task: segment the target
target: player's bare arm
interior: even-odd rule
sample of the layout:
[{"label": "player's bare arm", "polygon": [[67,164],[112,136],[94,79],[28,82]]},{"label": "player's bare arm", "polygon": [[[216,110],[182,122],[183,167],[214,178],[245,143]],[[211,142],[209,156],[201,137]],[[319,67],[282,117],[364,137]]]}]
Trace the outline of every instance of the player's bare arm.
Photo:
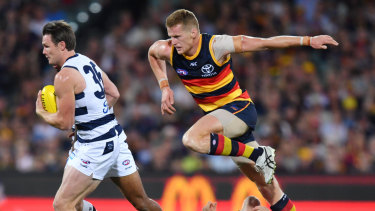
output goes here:
[{"label": "player's bare arm", "polygon": [[57,109],[57,113],[50,113],[44,110],[42,105],[41,98],[41,91],[39,91],[38,96],[36,103],[36,113],[45,121],[49,124],[53,126],[62,130],[66,130],[70,129],[74,123],[75,107],[75,94],[80,92],[84,89],[85,85],[84,80],[77,70],[70,68],[64,68],[56,74],[54,81]]},{"label": "player's bare arm", "polygon": [[106,73],[102,71],[102,73],[101,71],[104,86],[105,94],[106,94],[106,98],[108,105],[110,108],[113,107],[119,98],[120,96],[120,94],[116,86],[109,78]]},{"label": "player's bare arm", "polygon": [[162,115],[166,114],[173,114],[176,110],[173,105],[174,103],[174,95],[172,89],[170,89],[167,76],[166,67],[166,61],[170,61],[170,54],[172,46],[170,40],[159,40],[154,43],[150,48],[148,54],[149,63],[158,82],[162,92],[161,107],[161,111]]},{"label": "player's bare arm", "polygon": [[327,35],[320,35],[311,37],[307,36],[278,36],[267,38],[262,38],[240,35],[238,36],[233,36],[233,40],[235,48],[235,53],[239,53],[264,50],[268,49],[277,48],[285,48],[295,46],[310,46],[315,49],[327,49],[327,45],[332,45],[336,46],[339,44],[331,36]]}]

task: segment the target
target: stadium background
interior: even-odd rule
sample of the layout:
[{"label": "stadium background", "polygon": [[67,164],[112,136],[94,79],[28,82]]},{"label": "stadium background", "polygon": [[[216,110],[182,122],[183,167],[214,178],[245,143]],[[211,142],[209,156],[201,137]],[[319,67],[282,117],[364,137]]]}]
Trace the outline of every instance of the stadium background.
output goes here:
[{"label": "stadium background", "polygon": [[[299,210],[367,210],[375,209],[375,66],[373,61],[375,56],[375,2],[363,0],[332,1],[310,0],[250,0],[188,0],[159,1],[155,0],[100,0],[96,1],[60,0],[0,0],[0,210],[51,210],[52,198],[58,187],[70,144],[65,132],[58,131],[42,122],[34,113],[37,91],[45,85],[53,83],[54,72],[42,54],[41,29],[48,20],[65,19],[75,27],[77,38],[77,51],[94,59],[117,85],[121,93],[121,98],[115,108],[118,119],[128,136],[128,142],[136,160],[148,194],[162,203],[163,207],[173,206],[176,196],[183,198],[172,210],[188,210],[197,201],[218,200],[221,210],[231,210],[248,194],[257,194],[251,183],[246,182],[231,161],[222,157],[204,156],[186,150],[181,143],[181,136],[202,114],[172,71],[168,71],[171,85],[175,93],[177,112],[174,116],[162,117],[160,113],[160,92],[147,60],[147,49],[155,40],[167,38],[164,22],[166,16],[176,9],[185,7],[197,15],[202,32],[233,35],[240,34],[262,37],[281,35],[308,35],[329,34],[341,44],[324,51],[311,49],[307,47],[234,55],[234,68],[241,86],[247,89],[256,105],[259,117],[255,134],[261,145],[270,145],[277,149],[277,175],[283,188],[296,203]],[[109,181],[105,181],[90,197],[100,210],[127,210],[129,205]],[[193,193],[203,189],[200,198],[192,194],[183,194],[187,191]],[[169,184],[174,188],[166,190]]]}]

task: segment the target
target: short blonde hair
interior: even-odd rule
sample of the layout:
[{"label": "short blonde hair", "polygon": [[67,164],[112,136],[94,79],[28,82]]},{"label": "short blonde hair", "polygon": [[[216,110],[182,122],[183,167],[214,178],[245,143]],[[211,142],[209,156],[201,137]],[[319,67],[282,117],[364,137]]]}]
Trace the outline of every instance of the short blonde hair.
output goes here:
[{"label": "short blonde hair", "polygon": [[175,11],[166,18],[166,27],[170,27],[169,28],[177,25],[178,24],[183,24],[184,26],[193,27],[197,28],[199,32],[199,24],[197,19],[193,12],[190,11],[185,9],[180,9]]}]

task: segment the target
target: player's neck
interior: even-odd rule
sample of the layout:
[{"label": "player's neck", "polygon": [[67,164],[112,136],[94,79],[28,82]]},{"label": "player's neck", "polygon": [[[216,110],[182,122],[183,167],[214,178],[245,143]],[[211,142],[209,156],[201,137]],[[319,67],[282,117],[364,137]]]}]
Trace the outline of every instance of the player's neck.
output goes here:
[{"label": "player's neck", "polygon": [[63,64],[59,65],[62,66],[66,61],[68,59],[76,54],[74,50],[70,50],[72,51],[67,51],[66,54],[65,52],[61,62]]}]

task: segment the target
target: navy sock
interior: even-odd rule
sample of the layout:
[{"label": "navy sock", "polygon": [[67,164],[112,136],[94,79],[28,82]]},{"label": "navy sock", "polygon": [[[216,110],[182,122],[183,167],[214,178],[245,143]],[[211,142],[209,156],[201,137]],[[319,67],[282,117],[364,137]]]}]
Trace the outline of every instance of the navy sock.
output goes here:
[{"label": "navy sock", "polygon": [[294,204],[292,202],[285,193],[280,200],[276,203],[270,207],[272,211],[286,211],[295,210]]},{"label": "navy sock", "polygon": [[256,162],[256,161],[261,154],[262,156],[262,154],[264,150],[262,148],[258,147],[256,148],[254,148],[254,150],[250,156],[249,158],[253,161]]}]

